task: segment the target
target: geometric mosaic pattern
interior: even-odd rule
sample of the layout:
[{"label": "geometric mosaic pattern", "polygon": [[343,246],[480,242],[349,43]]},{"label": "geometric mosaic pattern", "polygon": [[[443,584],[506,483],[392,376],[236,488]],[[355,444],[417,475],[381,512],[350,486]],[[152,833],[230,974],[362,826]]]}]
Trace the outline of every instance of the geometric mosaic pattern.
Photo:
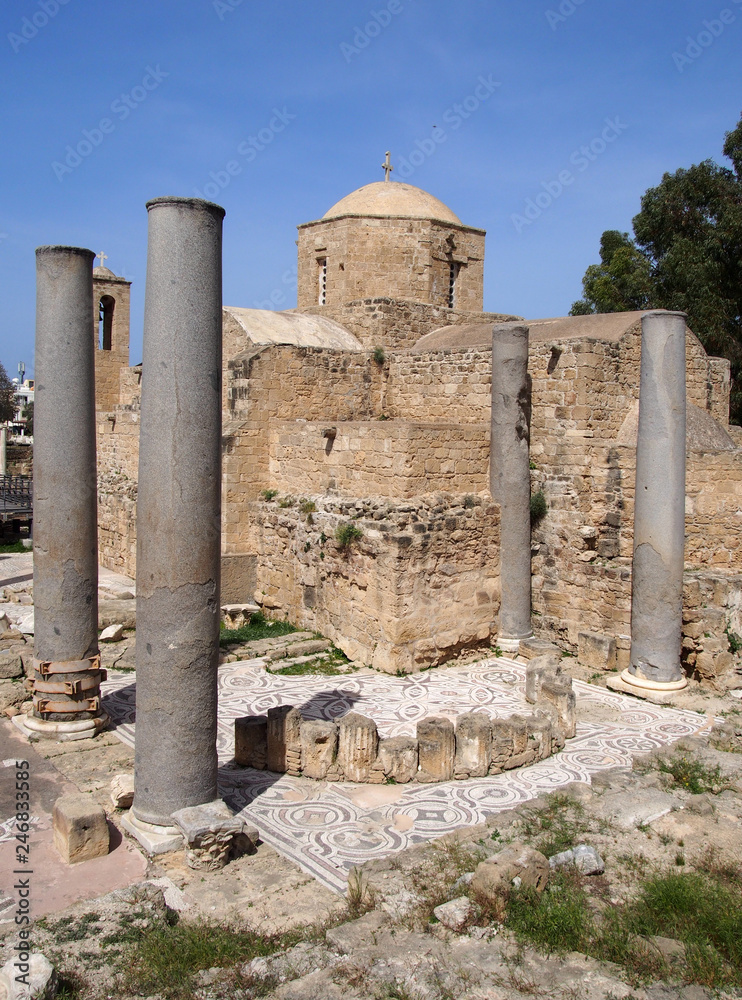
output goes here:
[{"label": "geometric mosaic pattern", "polygon": [[[444,715],[454,720],[459,713],[476,709],[498,718],[534,710],[525,701],[525,667],[503,657],[464,666],[438,669],[402,678],[376,673],[341,676],[282,676],[267,673],[259,660],[231,663],[219,667],[218,755],[220,795],[260,830],[261,838],[330,888],[344,893],[350,866],[393,853],[418,842],[436,839],[454,828],[483,822],[486,817],[576,780],[588,782],[596,771],[630,763],[633,755],[668,745],[709,726],[707,716],[657,706],[575,680],[578,719],[577,734],[559,754],[533,765],[496,776],[426,785],[375,786],[324,782],[234,766],[233,721],[237,717],[265,714],[268,708],[288,703],[299,708],[306,719],[335,719],[352,710],[374,718],[381,736],[414,735],[417,721],[429,715]],[[122,742],[134,746],[135,674],[111,672],[103,685],[104,705]],[[581,710],[591,703],[602,706],[609,722],[580,722]]]}]

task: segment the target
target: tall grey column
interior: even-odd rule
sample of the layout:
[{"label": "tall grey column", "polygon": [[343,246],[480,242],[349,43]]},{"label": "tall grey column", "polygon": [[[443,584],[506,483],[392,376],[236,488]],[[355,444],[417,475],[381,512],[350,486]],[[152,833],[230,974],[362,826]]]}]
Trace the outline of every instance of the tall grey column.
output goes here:
[{"label": "tall grey column", "polygon": [[529,327],[518,324],[499,324],[493,328],[490,481],[491,494],[499,504],[501,513],[500,532],[501,600],[499,622],[498,645],[505,651],[516,652],[521,639],[531,636],[531,544],[530,501],[528,353],[529,345]]},{"label": "tall grey column", "polygon": [[685,520],[686,424],[686,318],[684,313],[652,312],[642,318],[641,365],[635,496],[630,665],[623,676],[624,680],[639,687],[676,688],[686,684],[680,664],[681,647]]},{"label": "tall grey column", "polygon": [[100,709],[100,663],[98,655],[98,581],[95,393],[92,268],[94,255],[89,249],[46,245],[37,249],[37,317],[35,350],[34,489],[34,580],[35,630],[33,716],[26,719],[27,728],[47,734],[94,731],[106,721]]},{"label": "tall grey column", "polygon": [[217,799],[217,756],[216,752],[218,644],[220,612],[222,281],[222,207],[201,200],[169,197],[148,202],[149,233],[145,308],[137,517],[137,676],[134,821],[171,828],[171,815],[178,810]]}]

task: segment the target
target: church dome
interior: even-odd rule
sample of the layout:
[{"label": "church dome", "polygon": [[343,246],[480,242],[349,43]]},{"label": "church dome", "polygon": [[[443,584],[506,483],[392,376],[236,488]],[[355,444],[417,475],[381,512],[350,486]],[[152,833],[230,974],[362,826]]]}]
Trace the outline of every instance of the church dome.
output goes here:
[{"label": "church dome", "polygon": [[383,181],[368,184],[354,191],[332,206],[322,218],[326,220],[347,216],[395,217],[431,219],[462,225],[461,220],[444,204],[438,199],[421,189],[401,182]]}]

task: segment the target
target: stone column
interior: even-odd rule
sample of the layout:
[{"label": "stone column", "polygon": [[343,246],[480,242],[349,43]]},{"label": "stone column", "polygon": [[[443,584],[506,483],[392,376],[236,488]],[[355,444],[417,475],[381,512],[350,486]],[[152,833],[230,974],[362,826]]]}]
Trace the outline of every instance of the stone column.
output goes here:
[{"label": "stone column", "polygon": [[635,496],[630,665],[621,677],[625,682],[640,689],[667,691],[683,687],[688,683],[681,670],[682,595],[684,559],[686,443],[686,314],[662,311],[646,314],[642,320],[641,365]]},{"label": "stone column", "polygon": [[531,617],[531,554],[528,366],[529,327],[518,324],[499,324],[493,328],[490,476],[491,494],[500,507],[500,559],[501,599],[497,645],[507,652],[517,652],[521,639],[532,636]]},{"label": "stone column", "polygon": [[135,797],[126,827],[153,853],[169,849],[180,840],[180,832],[173,825],[172,814],[187,807],[203,805],[217,800],[217,678],[220,607],[222,283],[222,227],[224,208],[202,200],[168,197],[148,201],[149,225],[144,331],[137,520],[137,697],[135,757]]},{"label": "stone column", "polygon": [[48,246],[37,248],[37,293],[34,488],[34,576],[35,632],[33,692],[33,715],[25,719],[27,728],[48,736],[90,736],[108,721],[100,708],[100,661],[98,653],[98,610],[97,489],[94,393],[94,346],[90,322],[93,306],[92,279],[93,252],[82,248]]}]

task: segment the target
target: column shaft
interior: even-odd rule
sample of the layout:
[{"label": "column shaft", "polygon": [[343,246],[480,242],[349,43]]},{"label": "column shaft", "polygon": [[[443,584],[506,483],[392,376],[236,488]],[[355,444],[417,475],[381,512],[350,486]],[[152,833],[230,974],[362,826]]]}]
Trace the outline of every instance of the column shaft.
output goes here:
[{"label": "column shaft", "polygon": [[681,646],[685,519],[686,425],[686,321],[683,313],[657,312],[643,316],[638,437],[637,444],[632,591],[630,675],[660,684],[679,682],[683,677],[680,662]]},{"label": "column shaft", "polygon": [[217,799],[216,729],[220,567],[222,295],[221,256],[223,208],[197,199],[163,198],[148,202],[149,232],[144,333],[137,529],[137,699],[134,817],[147,823],[169,826],[172,812]]},{"label": "column shaft", "polygon": [[[37,315],[35,357],[34,474],[34,580],[35,628],[34,720],[74,723],[99,717],[98,624],[97,590],[98,582],[97,507],[94,347],[90,318],[93,311],[92,270],[94,255],[89,249],[49,246],[37,249]],[[57,673],[53,665],[63,663],[66,669]],[[70,669],[78,661],[80,670]]]},{"label": "column shaft", "polygon": [[518,640],[531,635],[531,561],[528,356],[529,327],[517,324],[495,325],[493,332],[490,486],[492,495],[500,507],[500,558],[501,600],[498,635],[504,639]]}]

